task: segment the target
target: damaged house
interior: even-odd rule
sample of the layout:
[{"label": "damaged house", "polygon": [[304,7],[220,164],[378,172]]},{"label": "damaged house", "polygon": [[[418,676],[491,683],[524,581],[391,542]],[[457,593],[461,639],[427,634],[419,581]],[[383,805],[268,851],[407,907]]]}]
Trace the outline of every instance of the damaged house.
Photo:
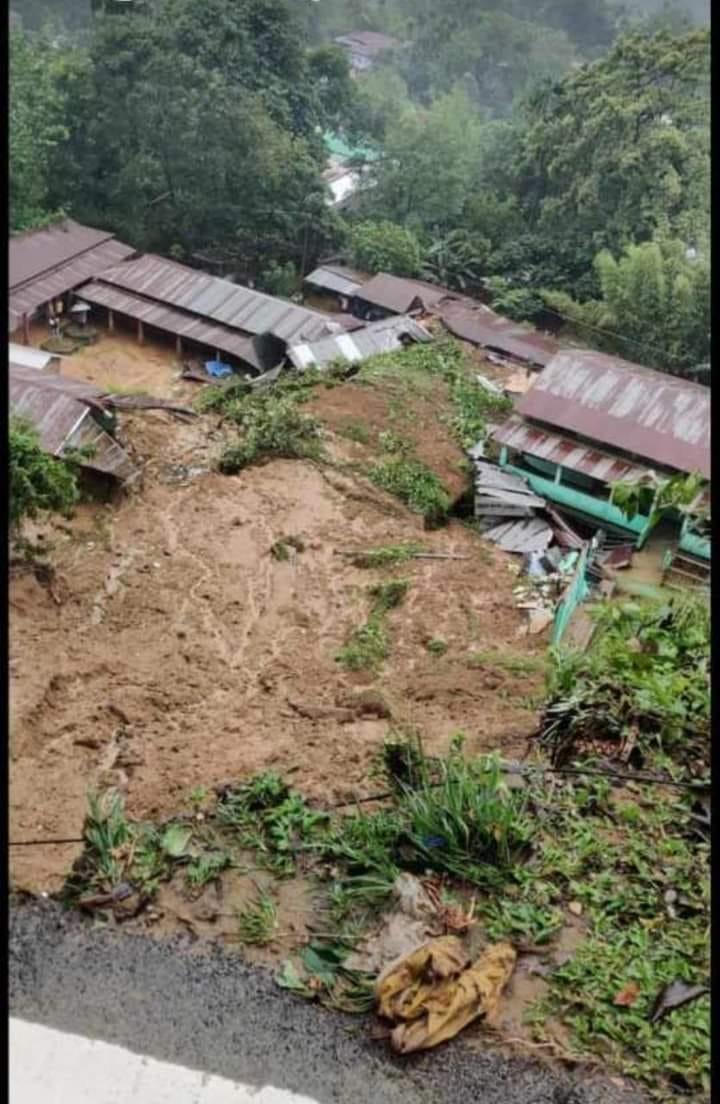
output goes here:
[{"label": "damaged house", "polygon": [[[629,519],[611,500],[612,482],[645,482],[650,474],[660,480],[695,472],[710,480],[710,391],[706,387],[602,353],[580,349],[557,352],[519,402],[512,416],[492,434],[500,450],[500,470],[521,477],[529,490],[594,530],[600,529],[629,537],[638,549],[643,546],[653,526],[650,509]],[[698,517],[676,515],[666,520],[680,551],[693,559],[710,560],[709,531]]]}]

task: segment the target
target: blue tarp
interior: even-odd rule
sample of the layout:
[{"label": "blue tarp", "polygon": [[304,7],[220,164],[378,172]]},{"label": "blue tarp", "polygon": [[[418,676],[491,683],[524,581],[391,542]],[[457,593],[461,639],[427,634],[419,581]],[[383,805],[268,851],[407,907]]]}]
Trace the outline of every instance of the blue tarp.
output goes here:
[{"label": "blue tarp", "polygon": [[220,361],[209,361],[205,363],[205,368],[208,374],[215,378],[225,378],[228,376],[232,375],[233,370],[230,366]]}]

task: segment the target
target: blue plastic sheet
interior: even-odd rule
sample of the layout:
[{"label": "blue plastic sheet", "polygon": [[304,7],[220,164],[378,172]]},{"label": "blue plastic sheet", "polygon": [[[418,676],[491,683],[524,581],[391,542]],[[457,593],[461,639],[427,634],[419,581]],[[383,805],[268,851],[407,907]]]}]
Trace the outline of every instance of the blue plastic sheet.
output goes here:
[{"label": "blue plastic sheet", "polygon": [[225,378],[232,375],[232,368],[228,365],[220,361],[209,361],[205,363],[205,368],[208,374],[214,378]]}]

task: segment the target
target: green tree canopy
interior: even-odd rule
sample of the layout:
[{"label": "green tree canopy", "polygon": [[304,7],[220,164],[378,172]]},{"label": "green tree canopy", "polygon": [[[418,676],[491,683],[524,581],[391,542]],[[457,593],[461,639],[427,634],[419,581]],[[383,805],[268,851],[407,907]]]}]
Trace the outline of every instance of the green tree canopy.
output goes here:
[{"label": "green tree canopy", "polygon": [[392,273],[399,276],[413,277],[419,274],[421,262],[421,249],[417,238],[408,230],[389,221],[372,222],[366,221],[356,225],[350,233],[350,246],[353,262],[360,268],[371,273],[383,271]]},{"label": "green tree canopy", "polygon": [[11,418],[9,429],[10,476],[9,481],[9,520],[11,533],[17,534],[25,518],[34,519],[46,512],[67,513],[78,500],[77,481],[73,470],[65,463],[50,456],[40,448],[37,432],[23,419]]}]

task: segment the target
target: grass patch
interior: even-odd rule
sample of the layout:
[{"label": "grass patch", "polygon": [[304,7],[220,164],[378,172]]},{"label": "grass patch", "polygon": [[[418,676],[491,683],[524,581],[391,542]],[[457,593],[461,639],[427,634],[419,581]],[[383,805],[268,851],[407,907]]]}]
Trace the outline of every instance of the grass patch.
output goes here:
[{"label": "grass patch", "polygon": [[221,873],[232,865],[232,859],[229,853],[221,851],[201,855],[194,861],[188,864],[186,874],[188,885],[194,889],[201,889],[219,877]]},{"label": "grass patch", "polygon": [[271,942],[277,925],[277,910],[271,896],[267,893],[258,891],[256,900],[237,913],[239,939],[243,944],[264,946]]},{"label": "grass patch", "polygon": [[403,601],[411,584],[409,579],[393,579],[373,585],[369,589],[369,593],[373,600],[373,612],[378,615],[398,607]]},{"label": "grass patch", "polygon": [[418,553],[424,551],[422,546],[413,542],[405,544],[390,546],[382,546],[367,551],[359,552],[353,556],[351,561],[354,566],[366,569],[398,565],[409,561]]},{"label": "grass patch", "polygon": [[387,631],[381,618],[371,616],[365,624],[355,629],[346,645],[337,652],[335,659],[345,668],[352,671],[365,670],[377,670],[382,663],[390,655],[390,645]]},{"label": "grass patch", "polygon": [[437,657],[443,656],[448,651],[448,642],[441,638],[434,638],[426,642],[426,648],[429,653]]},{"label": "grass patch", "polygon": [[351,421],[339,428],[338,432],[344,437],[356,443],[366,446],[370,444],[371,440],[371,434],[369,429],[363,422],[357,421]]},{"label": "grass patch", "polygon": [[405,457],[397,457],[371,465],[367,471],[368,476],[375,485],[392,494],[406,504],[412,511],[422,515],[429,524],[440,524],[445,520],[451,504],[450,496],[441,481],[428,467],[418,460]]},{"label": "grass patch", "polygon": [[488,667],[516,674],[533,674],[545,671],[547,666],[545,658],[541,656],[525,655],[517,653],[502,652],[497,650],[489,650],[480,652],[474,652],[469,655],[467,661],[469,667],[480,668]]}]

